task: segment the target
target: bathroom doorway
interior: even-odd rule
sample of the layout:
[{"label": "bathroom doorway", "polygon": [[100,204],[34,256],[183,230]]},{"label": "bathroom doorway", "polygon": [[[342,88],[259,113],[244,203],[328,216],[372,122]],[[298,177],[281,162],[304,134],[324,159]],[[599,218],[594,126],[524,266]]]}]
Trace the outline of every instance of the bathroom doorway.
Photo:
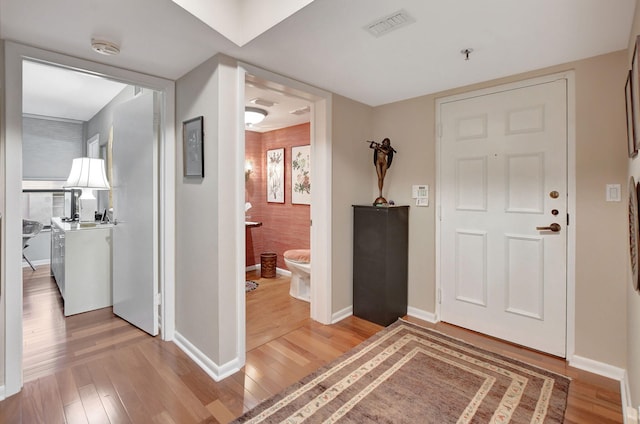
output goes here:
[{"label": "bathroom doorway", "polygon": [[[311,273],[309,312],[310,319],[329,325],[333,320],[331,308],[331,263],[330,259],[331,223],[331,176],[329,171],[331,166],[330,122],[331,96],[332,94],[247,64],[241,62],[240,67],[246,78],[241,89],[243,96],[247,84],[258,84],[307,101],[309,106],[310,150],[313,163],[311,170],[311,202],[318,207],[308,206],[310,213],[310,247],[313,254],[313,269]],[[240,341],[245,341],[246,324],[238,327]],[[246,295],[240,297],[239,311],[245,312]],[[253,221],[254,214],[249,208],[251,218]],[[280,219],[287,220],[285,216]],[[285,179],[290,177],[285,175]]]},{"label": "bathroom doorway", "polygon": [[312,264],[307,260],[296,270],[285,256],[286,252],[296,251],[310,253],[311,241],[311,101],[293,94],[288,87],[275,86],[248,75],[245,87],[245,108],[250,114],[245,122],[245,248],[247,289],[246,306],[246,347],[247,351],[278,337],[310,320],[310,273],[299,269],[309,270]]}]

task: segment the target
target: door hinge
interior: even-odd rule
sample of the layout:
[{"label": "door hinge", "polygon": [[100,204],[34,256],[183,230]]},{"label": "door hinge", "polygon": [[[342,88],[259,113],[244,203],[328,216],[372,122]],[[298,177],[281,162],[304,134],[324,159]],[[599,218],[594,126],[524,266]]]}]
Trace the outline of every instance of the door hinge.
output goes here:
[{"label": "door hinge", "polygon": [[155,298],[155,306],[157,306],[161,305],[161,301],[162,297],[161,298],[161,293],[156,293]]},{"label": "door hinge", "polygon": [[442,125],[439,121],[436,125],[436,134],[438,138],[442,137]]},{"label": "door hinge", "polygon": [[569,226],[570,222],[570,216],[568,212],[567,214],[566,221],[566,225]]},{"label": "door hinge", "polygon": [[440,304],[442,303],[442,293],[441,289],[437,289],[437,303]]}]

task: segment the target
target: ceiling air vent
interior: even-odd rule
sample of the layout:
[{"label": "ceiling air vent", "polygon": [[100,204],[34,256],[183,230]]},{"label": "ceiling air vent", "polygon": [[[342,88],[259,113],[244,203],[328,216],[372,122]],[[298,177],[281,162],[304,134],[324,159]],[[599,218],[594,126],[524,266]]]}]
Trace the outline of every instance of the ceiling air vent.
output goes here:
[{"label": "ceiling air vent", "polygon": [[378,19],[363,28],[376,37],[379,37],[390,32],[391,31],[408,25],[416,21],[407,12],[403,10],[398,11]]},{"label": "ceiling air vent", "polygon": [[265,107],[271,107],[275,105],[277,105],[277,103],[266,99],[258,98],[254,98],[250,100],[250,103]]},{"label": "ceiling air vent", "polygon": [[306,106],[290,111],[289,113],[293,115],[302,115],[310,112],[310,106]]}]

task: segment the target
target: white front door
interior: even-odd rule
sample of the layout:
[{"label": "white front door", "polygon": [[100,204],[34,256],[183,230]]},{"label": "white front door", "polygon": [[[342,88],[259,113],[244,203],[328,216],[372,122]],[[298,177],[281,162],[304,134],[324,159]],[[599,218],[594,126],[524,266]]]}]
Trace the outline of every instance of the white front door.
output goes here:
[{"label": "white front door", "polygon": [[567,220],[567,88],[565,78],[554,81],[486,94],[482,93],[440,103],[440,246],[441,320],[562,357],[566,355]]},{"label": "white front door", "polygon": [[158,123],[155,119],[155,101],[156,93],[146,90],[142,94],[117,106],[114,112],[113,125],[112,163],[113,173],[113,214],[114,218],[113,237],[113,310],[115,314],[154,336],[158,334],[158,241],[158,217],[157,213],[158,199]]}]

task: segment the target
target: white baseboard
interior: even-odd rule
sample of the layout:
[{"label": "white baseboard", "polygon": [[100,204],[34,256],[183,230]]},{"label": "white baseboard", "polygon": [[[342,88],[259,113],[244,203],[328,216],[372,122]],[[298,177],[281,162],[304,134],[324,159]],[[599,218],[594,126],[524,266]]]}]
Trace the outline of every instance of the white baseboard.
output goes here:
[{"label": "white baseboard", "polygon": [[[411,307],[407,307],[407,315],[432,323],[436,323],[438,322],[437,318],[435,314]],[[349,316],[353,315],[353,306],[349,306],[345,308],[332,314],[331,324],[334,324],[348,317]]]},{"label": "white baseboard", "polygon": [[620,382],[621,401],[622,405],[624,422],[626,424],[638,424],[637,409],[632,405],[627,370],[597,361],[575,355],[569,360],[569,365],[576,368],[612,379],[616,380]]},{"label": "white baseboard", "polygon": [[289,270],[278,268],[276,268],[276,274],[287,276],[291,276],[291,272]]},{"label": "white baseboard", "polygon": [[[48,259],[43,259],[41,260],[32,260],[31,262],[34,266],[35,267],[43,265],[50,265],[50,260]],[[23,259],[22,263],[22,267],[25,268],[25,267],[29,267],[29,264],[25,261]]]},{"label": "white baseboard", "polygon": [[[245,272],[254,271],[260,271],[261,269],[261,264],[257,264],[253,265],[247,266],[245,268]],[[276,274],[287,276],[291,276],[291,272],[289,270],[278,268],[276,268]]]},{"label": "white baseboard", "polygon": [[217,382],[222,380],[240,370],[243,365],[238,358],[228,362],[221,366],[216,364],[178,332],[175,332],[175,337],[173,342],[182,350],[199,366],[212,378]]},{"label": "white baseboard", "polygon": [[331,324],[334,324],[352,315],[353,315],[353,306],[349,306],[345,308],[332,314],[331,319]]},{"label": "white baseboard", "polygon": [[623,412],[623,420],[624,424],[638,424],[638,410],[632,405],[630,388],[628,374],[625,370],[623,380],[620,381],[621,400]]},{"label": "white baseboard", "polygon": [[2,401],[6,399],[6,393],[5,386],[3,385],[1,386],[0,387],[0,401]]},{"label": "white baseboard", "polygon": [[425,311],[424,311],[420,309],[412,307],[408,307],[407,310],[407,314],[412,317],[420,319],[434,324],[438,322],[437,316],[433,313]]},{"label": "white baseboard", "polygon": [[621,382],[625,380],[626,372],[624,369],[604,363],[575,355],[569,360],[569,365],[579,369],[610,378]]}]

